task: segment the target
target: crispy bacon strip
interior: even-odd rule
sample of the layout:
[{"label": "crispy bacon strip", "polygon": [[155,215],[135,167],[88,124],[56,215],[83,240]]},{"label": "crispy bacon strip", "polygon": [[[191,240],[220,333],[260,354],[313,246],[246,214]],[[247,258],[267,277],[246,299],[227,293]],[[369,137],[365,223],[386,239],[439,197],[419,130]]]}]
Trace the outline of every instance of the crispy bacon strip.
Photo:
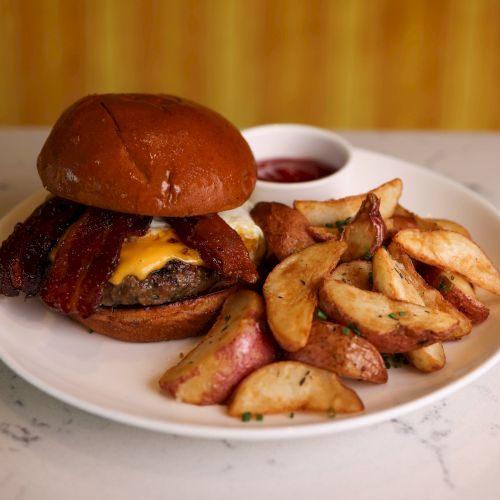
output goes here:
[{"label": "crispy bacon strip", "polygon": [[250,283],[255,283],[258,278],[258,273],[241,238],[236,231],[229,226],[217,213],[203,216],[175,218],[166,218],[167,222],[171,225],[183,243],[199,252],[206,264],[224,276],[238,278]]},{"label": "crispy bacon strip", "polygon": [[76,223],[72,225],[57,250],[53,264],[41,293],[41,298],[50,307],[65,314],[77,314],[84,318],[95,312],[101,301],[104,287],[117,265],[122,244],[126,237],[144,235],[151,222],[151,217],[146,217],[120,213],[89,207]]},{"label": "crispy bacon strip", "polygon": [[85,207],[77,203],[57,197],[53,197],[37,207],[31,215],[22,223],[16,224],[13,232],[0,248],[0,293],[9,296],[17,296],[21,292],[30,295],[36,295],[39,291],[51,248],[83,211]]}]

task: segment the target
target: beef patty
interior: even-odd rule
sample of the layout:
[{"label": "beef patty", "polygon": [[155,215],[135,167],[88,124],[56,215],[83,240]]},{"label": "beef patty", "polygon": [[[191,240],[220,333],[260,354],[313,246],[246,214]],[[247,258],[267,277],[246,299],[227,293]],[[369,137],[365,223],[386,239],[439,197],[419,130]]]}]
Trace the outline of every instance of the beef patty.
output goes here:
[{"label": "beef patty", "polygon": [[200,266],[196,266],[177,260],[171,260],[161,269],[152,273],[145,279],[141,281],[136,277],[129,275],[118,285],[114,285],[108,282],[105,287],[101,305],[107,306],[126,305],[160,305],[189,298],[230,286],[234,282],[223,278],[216,271]]}]

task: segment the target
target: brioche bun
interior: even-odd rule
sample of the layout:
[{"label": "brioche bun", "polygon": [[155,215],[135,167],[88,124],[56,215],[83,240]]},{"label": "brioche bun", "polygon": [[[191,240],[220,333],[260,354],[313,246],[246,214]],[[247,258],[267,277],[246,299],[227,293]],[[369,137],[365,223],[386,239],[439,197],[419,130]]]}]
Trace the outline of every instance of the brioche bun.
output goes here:
[{"label": "brioche bun", "polygon": [[51,193],[83,204],[116,211],[143,215],[176,217],[201,215],[237,208],[249,198],[256,181],[256,166],[251,150],[239,132],[231,123],[215,112],[188,100],[167,95],[127,94],[104,94],[84,97],[68,108],[56,122],[38,158],[37,167],[43,184]]},{"label": "brioche bun", "polygon": [[121,308],[101,307],[94,314],[87,318],[83,318],[77,315],[71,315],[72,319],[82,324],[89,329],[121,341],[134,342],[153,342],[180,339],[200,335],[208,331],[220,311],[225,300],[235,291],[237,287],[232,287],[217,292],[160,306],[128,308]]}]

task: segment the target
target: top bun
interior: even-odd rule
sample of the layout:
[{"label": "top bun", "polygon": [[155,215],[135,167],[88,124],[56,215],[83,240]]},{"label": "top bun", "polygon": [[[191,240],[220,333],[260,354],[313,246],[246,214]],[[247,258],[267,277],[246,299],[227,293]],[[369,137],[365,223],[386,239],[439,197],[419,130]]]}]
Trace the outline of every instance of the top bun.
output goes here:
[{"label": "top bun", "polygon": [[84,97],[67,109],[57,121],[43,147],[37,162],[38,171],[44,185],[53,194],[88,205],[122,212],[155,216],[186,216],[201,215],[235,208],[247,200],[253,190],[256,180],[256,165],[250,148],[236,128],[216,112],[188,100],[166,95],[128,94],[105,94]]}]

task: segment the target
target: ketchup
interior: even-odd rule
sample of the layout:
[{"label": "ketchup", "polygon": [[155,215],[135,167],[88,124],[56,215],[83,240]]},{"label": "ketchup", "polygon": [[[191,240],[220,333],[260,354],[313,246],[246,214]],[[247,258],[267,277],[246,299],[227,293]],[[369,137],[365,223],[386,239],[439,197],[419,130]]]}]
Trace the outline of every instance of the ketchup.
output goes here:
[{"label": "ketchup", "polygon": [[334,166],[313,159],[303,158],[277,158],[273,159],[262,160],[257,162],[257,179],[274,182],[289,183],[309,181],[318,179],[330,175],[339,169]]}]

